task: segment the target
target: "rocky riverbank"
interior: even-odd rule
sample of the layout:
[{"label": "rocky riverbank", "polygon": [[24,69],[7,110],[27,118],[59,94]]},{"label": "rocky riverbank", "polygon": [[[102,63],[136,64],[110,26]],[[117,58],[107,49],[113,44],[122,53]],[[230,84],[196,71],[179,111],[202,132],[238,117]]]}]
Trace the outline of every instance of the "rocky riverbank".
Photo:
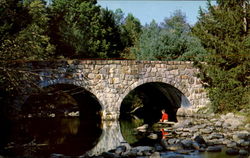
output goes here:
[{"label": "rocky riverbank", "polygon": [[[249,158],[250,144],[250,124],[244,124],[244,117],[235,115],[231,113],[215,117],[214,115],[206,118],[193,119],[191,118],[183,118],[183,120],[175,124],[172,128],[169,128],[166,130],[171,131],[165,139],[161,139],[158,144],[152,144],[152,146],[140,146],[128,148],[125,146],[120,146],[113,150],[105,152],[100,155],[91,157],[106,158],[129,157],[160,158],[164,157],[165,158],[184,158],[188,155],[197,155],[201,152],[220,152],[223,150],[228,155],[238,155],[238,157]],[[150,132],[152,133],[148,133],[151,139],[156,139],[159,137],[156,133]],[[89,157],[87,154],[80,157]],[[51,155],[54,157],[57,155]]]},{"label": "rocky riverbank", "polygon": [[[108,148],[109,151],[105,150],[100,151],[103,147],[102,145],[95,149],[99,150],[94,154],[92,153],[79,156],[72,156],[72,158],[86,158],[90,157],[107,158],[132,157],[141,158],[199,158],[203,154],[217,153],[223,155],[218,157],[225,158],[229,155],[236,155],[233,158],[239,157],[244,158],[250,158],[250,124],[247,124],[244,117],[235,115],[231,113],[230,114],[217,116],[218,115],[203,116],[198,118],[190,117],[183,117],[178,119],[178,123],[174,123],[171,127],[163,127],[165,126],[156,127],[148,125],[143,125],[134,129],[131,133],[139,135],[151,140],[150,143],[144,144],[142,143],[134,145],[129,145],[124,139],[120,139],[120,137],[124,137],[120,130],[113,130],[119,128],[119,124],[117,121],[115,126],[109,127],[109,125],[105,126],[105,131],[106,135],[103,139],[103,145],[107,147],[109,143],[114,144],[120,144]],[[58,153],[54,153],[49,156],[53,158],[71,158],[71,156],[65,155]],[[120,132],[120,136],[111,137],[115,135]],[[117,137],[117,143],[113,143]],[[161,135],[164,134],[164,137]]]}]

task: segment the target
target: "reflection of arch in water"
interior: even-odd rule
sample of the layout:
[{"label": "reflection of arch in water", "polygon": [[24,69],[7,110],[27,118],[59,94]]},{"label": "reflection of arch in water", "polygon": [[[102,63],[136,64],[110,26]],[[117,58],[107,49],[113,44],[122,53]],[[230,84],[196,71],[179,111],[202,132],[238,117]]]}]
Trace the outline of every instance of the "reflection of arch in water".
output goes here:
[{"label": "reflection of arch in water", "polygon": [[103,131],[98,143],[97,143],[95,147],[86,153],[86,155],[92,156],[96,155],[100,155],[102,153],[110,150],[122,145],[128,147],[126,148],[130,148],[130,146],[124,139],[121,132],[120,126],[118,121],[102,121]]},{"label": "reflection of arch in water", "polygon": [[[95,146],[101,134],[100,123],[101,125],[101,117],[100,113],[103,107],[100,105],[98,100],[92,93],[85,89],[74,85],[66,84],[57,84],[55,85],[50,85],[43,88],[43,92],[30,96],[22,107],[24,114],[31,113],[33,117],[39,116],[46,117],[50,114],[55,114],[55,118],[49,118],[58,121],[54,126],[52,121],[46,124],[49,125],[51,122],[51,126],[48,128],[44,128],[44,122],[45,121],[41,120],[40,126],[47,130],[46,132],[35,131],[31,132],[31,136],[35,133],[41,137],[41,141],[47,139],[48,144],[56,144],[56,146],[54,145],[55,152],[62,153],[68,155],[82,154]],[[74,122],[64,122],[64,116],[77,111],[80,113],[80,117],[77,117],[78,121],[75,127],[73,128]],[[50,133],[54,130],[59,130],[58,135],[54,136],[61,140],[66,140],[59,143],[51,138],[44,138],[44,133]],[[82,139],[82,142],[78,141]],[[61,132],[64,131],[65,133]]]},{"label": "reflection of arch in water", "polygon": [[127,103],[126,99],[130,98],[128,99],[131,99],[131,95],[129,97],[129,94],[135,95],[140,99],[143,105],[143,107],[137,110],[137,114],[141,115],[143,119],[153,119],[150,121],[155,121],[159,120],[161,114],[160,113],[161,109],[166,109],[170,117],[168,118],[172,121],[177,121],[176,116],[177,110],[181,107],[188,107],[191,105],[189,101],[185,95],[178,89],[173,86],[172,85],[161,82],[148,82],[150,83],[139,84],[139,86],[133,88],[129,93],[124,93],[127,94],[124,98],[122,104],[121,102],[121,107],[120,111],[121,116],[126,112],[128,112],[129,107],[127,106],[131,106]]}]

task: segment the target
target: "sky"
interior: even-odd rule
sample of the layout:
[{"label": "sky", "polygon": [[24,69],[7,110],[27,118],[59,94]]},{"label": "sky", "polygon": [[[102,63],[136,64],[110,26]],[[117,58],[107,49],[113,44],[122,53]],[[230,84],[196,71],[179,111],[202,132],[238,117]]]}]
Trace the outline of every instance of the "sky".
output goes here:
[{"label": "sky", "polygon": [[[172,13],[176,10],[180,10],[186,15],[186,19],[187,21],[190,25],[194,25],[197,21],[199,7],[206,9],[207,3],[207,1],[203,0],[98,0],[98,4],[103,8],[107,8],[114,11],[120,7],[125,14],[125,17],[128,13],[132,13],[135,17],[139,19],[142,25],[149,24],[153,19],[158,23],[163,22],[165,17],[170,17]],[[216,2],[212,0],[212,4],[216,4]]]}]

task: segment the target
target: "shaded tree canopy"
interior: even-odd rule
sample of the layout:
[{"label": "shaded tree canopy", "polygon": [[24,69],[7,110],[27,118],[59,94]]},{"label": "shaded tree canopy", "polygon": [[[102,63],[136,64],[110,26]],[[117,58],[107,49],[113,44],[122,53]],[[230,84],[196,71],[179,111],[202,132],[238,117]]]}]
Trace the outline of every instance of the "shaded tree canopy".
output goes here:
[{"label": "shaded tree canopy", "polygon": [[215,111],[220,112],[230,111],[234,110],[238,111],[244,108],[250,108],[249,92],[250,58],[250,33],[249,35],[250,21],[250,5],[248,0],[234,0],[226,1],[218,0],[218,5],[214,6],[208,3],[208,10],[206,11],[200,9],[200,13],[199,20],[192,30],[193,33],[201,40],[202,44],[209,54],[206,59],[206,65],[202,64],[199,65],[202,71],[201,76],[209,89],[209,96],[212,102],[213,107]]},{"label": "shaded tree canopy", "polygon": [[[48,59],[54,52],[54,46],[50,42],[50,38],[47,34],[48,30],[48,20],[49,22],[48,14],[46,10],[45,5],[41,0],[35,0],[31,1],[24,1],[22,7],[18,7],[20,2],[16,2],[16,4],[12,4],[5,8],[6,12],[0,17],[5,21],[1,30],[3,37],[1,41],[1,46],[0,51],[2,60],[25,59]],[[19,27],[14,24],[20,20],[13,21],[13,23],[9,22],[4,15],[11,11],[12,7],[16,7],[12,11],[14,17],[11,18],[24,19],[25,15],[27,20],[24,20]],[[22,10],[21,15],[17,14],[15,10]],[[10,26],[6,27],[3,26]]]}]

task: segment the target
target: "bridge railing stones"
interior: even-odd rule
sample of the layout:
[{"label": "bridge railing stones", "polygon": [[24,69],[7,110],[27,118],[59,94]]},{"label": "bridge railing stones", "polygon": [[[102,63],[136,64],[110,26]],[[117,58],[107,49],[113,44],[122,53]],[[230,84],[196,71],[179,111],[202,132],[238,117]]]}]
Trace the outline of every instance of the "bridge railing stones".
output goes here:
[{"label": "bridge railing stones", "polygon": [[[143,84],[151,82],[160,82],[169,84],[178,89],[187,97],[192,106],[185,108],[183,107],[178,110],[178,114],[182,114],[196,112],[199,108],[209,104],[209,100],[199,78],[197,78],[198,69],[193,66],[192,62],[176,61],[147,61],[125,60],[58,60],[54,61],[37,61],[21,62],[12,64],[22,70],[27,70],[32,72],[39,76],[32,82],[42,87],[58,84],[71,84],[82,87],[88,91],[95,95],[102,107],[103,119],[118,119],[120,111],[120,106],[123,100],[128,93],[135,88]],[[23,86],[28,88],[30,83],[28,83]]]}]

